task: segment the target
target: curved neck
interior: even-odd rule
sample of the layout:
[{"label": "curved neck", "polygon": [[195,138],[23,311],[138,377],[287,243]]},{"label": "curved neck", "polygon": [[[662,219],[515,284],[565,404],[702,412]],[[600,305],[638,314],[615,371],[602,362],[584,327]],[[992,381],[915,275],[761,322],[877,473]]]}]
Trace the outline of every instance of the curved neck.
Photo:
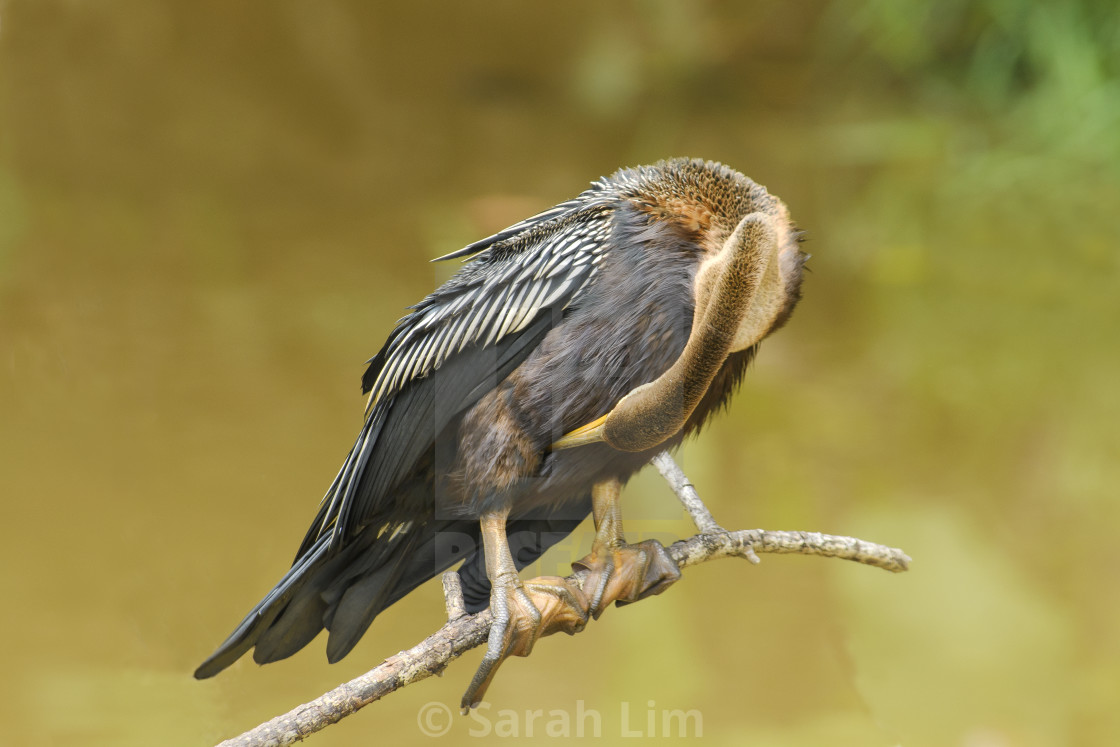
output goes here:
[{"label": "curved neck", "polygon": [[778,237],[770,215],[753,212],[741,221],[715,258],[701,267],[697,277],[694,319],[691,335],[682,353],[672,366],[659,378],[632,391],[617,404],[604,423],[603,440],[616,449],[633,452],[653,448],[678,432],[695,409],[728,355],[770,263],[777,254]]}]

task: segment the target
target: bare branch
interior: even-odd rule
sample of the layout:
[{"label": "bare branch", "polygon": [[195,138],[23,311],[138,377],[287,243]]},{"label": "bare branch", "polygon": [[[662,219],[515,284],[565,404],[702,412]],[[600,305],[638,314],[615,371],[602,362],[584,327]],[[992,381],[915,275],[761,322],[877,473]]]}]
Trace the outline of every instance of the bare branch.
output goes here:
[{"label": "bare branch", "polygon": [[457,572],[450,571],[443,574],[442,581],[448,622],[458,619],[466,614],[465,604],[461,584],[461,580]]},{"label": "bare branch", "polygon": [[653,458],[651,462],[668,483],[694,521],[697,528],[701,534],[712,534],[725,531],[715,520],[712,514],[700,498],[693,485],[668,451],[662,451]]},{"label": "bare branch", "polygon": [[[665,479],[692,518],[700,534],[717,534],[727,532],[716,521],[685,474],[668,451],[662,451],[650,461]],[[761,562],[750,543],[743,545],[742,553],[737,554],[755,565]]]},{"label": "bare branch", "polygon": [[771,531],[756,529],[697,535],[687,540],[677,542],[666,549],[681,569],[711,560],[727,557],[744,557],[748,552],[780,554],[798,554],[837,558],[861,563],[897,573],[908,570],[911,558],[899,549],[865,541],[857,538],[802,531]]},{"label": "bare branch", "polygon": [[463,653],[486,642],[491,620],[490,610],[486,610],[474,615],[465,615],[448,622],[436,632],[412,648],[389,658],[372,670],[285,714],[275,718],[235,738],[222,742],[220,747],[245,747],[289,745],[310,735],[396,690],[440,672]]},{"label": "bare branch", "polygon": [[[491,620],[489,609],[470,616],[463,613],[462,594],[457,574],[450,572],[443,577],[449,621],[433,634],[412,648],[389,658],[369,672],[283,715],[273,719],[240,736],[222,743],[220,747],[270,745],[286,745],[298,741],[394,691],[443,671],[449,663],[465,652],[486,642]],[[682,569],[711,560],[727,557],[746,557],[748,552],[785,554],[793,553],[845,559],[896,572],[907,571],[911,559],[900,550],[853,538],[809,532],[769,531],[759,529],[728,532],[701,533],[689,539],[676,542],[666,549]],[[568,578],[578,583],[579,572]]]}]

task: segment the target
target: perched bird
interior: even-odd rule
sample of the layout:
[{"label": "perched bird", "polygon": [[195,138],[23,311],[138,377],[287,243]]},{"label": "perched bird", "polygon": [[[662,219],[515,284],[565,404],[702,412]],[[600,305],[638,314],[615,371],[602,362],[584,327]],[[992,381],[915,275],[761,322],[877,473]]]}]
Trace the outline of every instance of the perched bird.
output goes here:
[{"label": "perched bird", "polygon": [[[628,545],[623,538],[619,500],[620,487],[658,452],[676,445],[728,401],[763,338],[786,322],[798,300],[804,255],[784,204],[748,178],[720,163],[680,159],[619,171],[569,200],[440,259],[472,257],[458,272],[399,321],[361,379],[369,397],[364,428],[329,488],[288,572],[194,674],[198,678],[212,677],[252,648],[259,664],[295,654],[326,627],[328,661],[344,658],[379,613],[428,579],[458,563],[468,612],[492,607],[493,617],[487,652],[463,700],[464,709],[478,704],[504,658],[528,653],[539,636],[560,630],[576,632],[612,602],[630,602],[661,591],[680,576],[676,566],[657,542]],[[522,582],[517,573],[575,528],[591,512],[597,529],[590,555],[576,564],[591,572],[580,589],[555,577]]]}]

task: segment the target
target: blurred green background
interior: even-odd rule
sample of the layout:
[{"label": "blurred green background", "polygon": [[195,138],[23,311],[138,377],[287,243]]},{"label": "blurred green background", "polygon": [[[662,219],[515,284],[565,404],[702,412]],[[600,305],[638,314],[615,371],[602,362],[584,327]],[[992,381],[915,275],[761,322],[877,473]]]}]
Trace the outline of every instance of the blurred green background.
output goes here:
[{"label": "blurred green background", "polygon": [[[598,709],[605,739],[644,725],[646,709],[699,709],[705,740],[728,745],[1120,745],[1120,509],[1120,336],[1120,27],[1113,2],[649,2],[608,3],[70,2],[0,1],[0,491],[4,532],[3,731],[10,744],[203,744],[236,734],[366,670],[441,624],[440,589],[429,584],[385,614],[345,662],[328,667],[320,639],[291,660],[263,668],[244,661],[213,681],[195,682],[189,674],[282,573],[361,422],[360,373],[397,318],[452,270],[426,261],[570,196],[617,168],[685,154],[724,161],[780,194],[807,235],[812,269],[796,317],[764,350],[731,410],[682,451],[681,462],[724,525],[847,533],[905,548],[916,561],[904,576],[832,560],[766,556],[760,568],[728,561],[698,567],[666,595],[606,615],[577,638],[546,639],[529,659],[508,662],[490,693],[494,709]],[[398,693],[312,738],[315,745],[429,744],[416,719],[425,702],[457,703],[479,657],[477,650],[436,678]],[[670,539],[692,531],[661,480],[644,473],[626,492],[630,532]],[[586,527],[532,570],[555,574],[589,547]],[[477,723],[456,718],[448,739],[468,740]]]}]

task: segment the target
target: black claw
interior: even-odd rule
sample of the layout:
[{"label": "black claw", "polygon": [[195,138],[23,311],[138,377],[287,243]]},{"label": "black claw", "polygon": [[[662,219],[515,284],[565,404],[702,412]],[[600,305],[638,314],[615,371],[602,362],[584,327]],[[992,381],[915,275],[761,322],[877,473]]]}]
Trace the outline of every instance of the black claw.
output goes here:
[{"label": "black claw", "polygon": [[[538,638],[561,630],[572,633],[582,630],[588,619],[586,602],[560,579],[549,578],[523,584],[518,580],[496,583],[492,589],[492,603],[493,617],[489,633],[486,652],[461,701],[461,709],[464,714],[480,703],[503,661],[511,655],[527,656]],[[545,600],[545,610],[549,613],[548,622],[529,591],[550,596],[562,603],[559,607],[551,600]]]},{"label": "black claw", "polygon": [[681,578],[680,568],[673,560],[661,543],[655,540],[647,540],[636,545],[644,551],[647,561],[642,576],[642,585],[636,598],[627,600],[620,599],[616,601],[616,606],[623,606],[661,593],[674,583]]},{"label": "black claw", "polygon": [[506,646],[505,636],[508,629],[510,616],[508,600],[506,596],[506,584],[495,584],[492,589],[491,600],[492,620],[488,636],[487,649],[461,701],[461,711],[465,715],[480,703],[498,665],[504,657]]},{"label": "black claw", "polygon": [[[520,608],[528,611],[534,633],[540,625],[541,615],[521,584],[520,580],[516,578],[512,581],[502,582],[493,585],[491,606],[493,617],[488,637],[487,650],[461,701],[461,709],[464,714],[481,702],[500,665],[510,654],[517,640],[516,632],[511,629],[512,616],[509,594],[517,594],[521,603]],[[530,640],[529,649],[533,646]]]},{"label": "black claw", "polygon": [[639,599],[643,599],[660,593],[681,578],[680,568],[667,552],[663,545],[655,540],[647,540],[640,544],[647,553],[649,561],[644,578],[645,583]]},{"label": "black claw", "polygon": [[593,596],[589,609],[590,614],[596,619],[601,615],[603,597],[607,588],[608,582],[615,570],[614,562],[610,555],[607,555],[604,562],[603,571],[600,576],[600,582]]}]

